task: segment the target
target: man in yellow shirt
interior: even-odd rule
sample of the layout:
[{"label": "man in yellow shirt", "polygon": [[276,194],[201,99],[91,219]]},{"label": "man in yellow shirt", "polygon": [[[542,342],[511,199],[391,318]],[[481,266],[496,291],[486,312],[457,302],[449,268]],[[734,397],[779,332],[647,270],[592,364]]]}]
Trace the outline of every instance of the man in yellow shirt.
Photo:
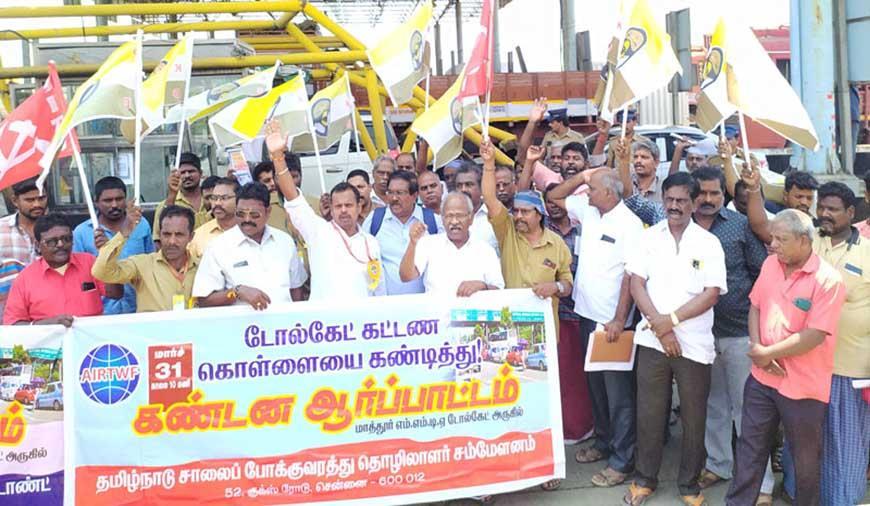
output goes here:
[{"label": "man in yellow shirt", "polygon": [[171,205],[178,205],[193,210],[195,215],[195,228],[209,220],[208,209],[200,186],[202,175],[201,163],[199,157],[193,153],[186,152],[181,154],[178,168],[170,172],[168,183],[168,194],[166,199],[158,204],[155,213],[155,222],[153,228],[153,240],[157,246],[160,240],[160,228],[159,217],[164,208]]},{"label": "man in yellow shirt", "polygon": [[[92,275],[103,282],[117,284],[130,284],[136,289],[137,312],[148,312],[187,308],[191,306],[191,293],[199,260],[188,253],[187,248],[193,234],[195,218],[193,211],[188,208],[176,205],[166,206],[159,215],[161,250],[155,253],[135,255],[119,261],[119,255],[125,243],[142,216],[140,208],[130,205],[128,209],[128,218],[118,234],[103,245],[92,268]],[[102,229],[96,228],[94,240],[98,242],[104,239]]]},{"label": "man in yellow shirt", "polygon": [[235,213],[236,209],[236,196],[240,187],[236,180],[228,178],[220,178],[216,183],[212,192],[208,197],[211,204],[211,212],[215,218],[197,228],[194,233],[188,249],[193,256],[201,258],[210,241],[237,224]]}]

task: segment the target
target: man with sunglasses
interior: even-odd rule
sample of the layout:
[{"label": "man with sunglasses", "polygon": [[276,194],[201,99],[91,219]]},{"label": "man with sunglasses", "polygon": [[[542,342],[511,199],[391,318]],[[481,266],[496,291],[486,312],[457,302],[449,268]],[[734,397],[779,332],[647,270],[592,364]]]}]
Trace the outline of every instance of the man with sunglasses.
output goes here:
[{"label": "man with sunglasses", "polygon": [[72,253],[72,228],[65,218],[59,215],[47,215],[36,220],[33,231],[37,249],[41,257],[26,267],[18,276],[12,286],[3,317],[3,325],[38,325],[59,324],[70,327],[75,317],[102,315],[103,311],[102,295],[117,300],[123,295],[123,287],[119,285],[105,285],[90,274],[95,258],[89,253]]},{"label": "man with sunglasses", "polygon": [[208,245],[211,241],[236,225],[237,221],[235,216],[236,206],[236,196],[240,187],[236,180],[228,178],[219,178],[208,198],[214,219],[202,225],[195,230],[193,238],[190,243],[188,250],[194,257],[201,258]]},{"label": "man with sunglasses", "polygon": [[253,182],[242,187],[236,197],[235,213],[237,224],[213,240],[205,250],[195,279],[192,294],[197,299],[200,307],[226,306],[236,304],[248,304],[256,310],[265,310],[270,304],[302,300],[301,288],[308,276],[292,238],[287,234],[267,225],[271,209],[269,191],[263,183]]}]

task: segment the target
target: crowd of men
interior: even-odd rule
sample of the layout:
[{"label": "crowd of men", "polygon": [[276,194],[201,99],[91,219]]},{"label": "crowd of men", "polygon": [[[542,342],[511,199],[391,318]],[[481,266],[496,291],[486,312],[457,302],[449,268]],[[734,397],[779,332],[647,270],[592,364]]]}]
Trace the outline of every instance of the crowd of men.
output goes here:
[{"label": "crowd of men", "polygon": [[[495,165],[495,147],[486,140],[480,146],[481,165],[459,159],[434,172],[427,167],[425,142],[416,153],[377,157],[370,171],[356,169],[319,199],[302,195],[300,158],[289,152],[278,123],[267,125],[268,160],[253,166],[253,182],[240,186],[233,176],[203,178],[199,158],[187,152],[169,177],[167,199],[158,205],[153,225],[128,201],[124,182],[105,176],[93,187],[98,223],[88,220],[73,228],[62,215],[52,213],[33,179],[12,186],[15,213],[0,219],[0,307],[5,325],[72,324],[75,317],[246,304],[257,310],[301,300],[341,300],[429,292],[466,297],[483,290],[526,288],[551,301],[557,326],[564,437],[570,445],[594,436],[593,443],[574,452],[577,463],[602,465],[591,481],[602,488],[630,482],[624,501],[639,506],[656,491],[674,405],[678,403],[682,437],[677,483],[684,504],[706,504],[702,490],[730,479],[727,505],[773,504],[772,455],[785,474],[784,494],[800,505],[856,505],[866,493],[870,437],[870,390],[856,387],[854,381],[870,378],[870,220],[855,223],[857,197],[849,187],[836,181],[820,185],[808,172],[788,172],[782,204],[766,202],[755,163],[735,165],[737,131],[728,128],[722,143],[679,141],[667,177],[659,177],[660,147],[634,131],[637,113],[627,112],[624,134],[601,121],[591,154],[563,111],[548,111],[545,99],[534,102],[514,167]],[[599,329],[610,343],[633,338],[638,348],[634,370],[583,372],[588,337]],[[534,130],[542,120],[551,126],[541,145],[533,145]],[[779,434],[784,434],[783,456],[774,451]],[[556,479],[543,485],[547,491],[560,486]]]}]

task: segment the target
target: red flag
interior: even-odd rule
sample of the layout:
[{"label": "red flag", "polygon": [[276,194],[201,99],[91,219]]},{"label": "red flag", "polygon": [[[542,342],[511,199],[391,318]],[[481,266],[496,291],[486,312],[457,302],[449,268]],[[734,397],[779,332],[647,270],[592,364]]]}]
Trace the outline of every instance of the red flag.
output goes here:
[{"label": "red flag", "polygon": [[480,22],[480,30],[477,36],[473,50],[466,66],[465,78],[458,94],[459,100],[469,97],[485,95],[491,89],[493,78],[493,0],[483,0]]},{"label": "red flag", "polygon": [[[62,121],[67,105],[54,64],[49,62],[49,74],[43,86],[37,90],[14,110],[0,125],[0,190],[24,180],[39,175],[42,171],[39,161],[54,135],[57,125]],[[78,150],[78,141],[73,131],[59,152],[58,157],[66,157],[73,155],[71,141]]]}]

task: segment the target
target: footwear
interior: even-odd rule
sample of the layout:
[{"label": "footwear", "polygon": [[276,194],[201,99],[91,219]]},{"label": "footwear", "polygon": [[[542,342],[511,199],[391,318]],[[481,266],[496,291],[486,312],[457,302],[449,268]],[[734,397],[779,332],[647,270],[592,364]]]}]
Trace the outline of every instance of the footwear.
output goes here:
[{"label": "footwear", "polygon": [[554,491],[560,488],[562,481],[561,479],[554,479],[544,483],[540,485],[540,488],[545,491]]},{"label": "footwear", "polygon": [[624,504],[631,506],[640,506],[656,491],[653,489],[639,486],[633,481],[623,499]]},{"label": "footwear", "polygon": [[567,446],[571,446],[579,444],[582,441],[578,439],[563,439],[563,443]]},{"label": "footwear", "polygon": [[772,494],[761,493],[756,501],[755,506],[773,506],[774,503]]},{"label": "footwear", "polygon": [[700,493],[694,496],[688,495],[682,495],[681,498],[682,502],[687,506],[707,506],[707,502],[703,495]]},{"label": "footwear", "polygon": [[628,475],[615,470],[608,466],[608,467],[597,473],[591,478],[591,482],[596,486],[601,487],[612,487],[624,483]]},{"label": "footwear", "polygon": [[709,469],[704,469],[701,473],[698,480],[698,484],[701,489],[706,489],[710,487],[715,484],[725,480],[725,479],[708,470]]},{"label": "footwear", "polygon": [[599,450],[593,447],[589,447],[578,450],[575,454],[575,458],[576,462],[585,464],[586,463],[592,463],[597,462],[606,458],[605,454]]},{"label": "footwear", "polygon": [[480,504],[490,504],[494,503],[495,499],[493,495],[483,495],[485,496],[480,496],[472,497],[471,499],[479,503]]}]

